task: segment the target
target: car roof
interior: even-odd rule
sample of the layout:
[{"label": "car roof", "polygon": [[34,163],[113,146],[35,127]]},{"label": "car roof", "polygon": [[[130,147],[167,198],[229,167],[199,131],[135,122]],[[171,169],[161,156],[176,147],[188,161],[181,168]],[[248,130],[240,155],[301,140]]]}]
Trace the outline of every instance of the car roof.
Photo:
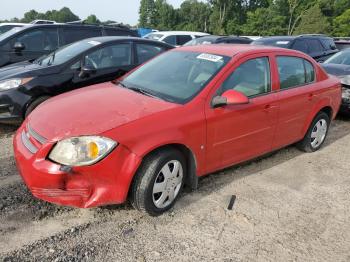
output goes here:
[{"label": "car roof", "polygon": [[319,39],[332,39],[331,37],[324,35],[306,34],[305,35],[291,36],[277,36],[265,37],[255,40],[258,42],[266,42],[280,40],[285,40],[292,41],[298,38]]},{"label": "car roof", "polygon": [[194,52],[203,53],[207,53],[225,56],[232,57],[238,54],[239,53],[249,53],[272,52],[281,52],[293,54],[300,53],[300,52],[293,50],[283,48],[267,46],[244,45],[230,44],[220,45],[222,44],[214,44],[210,45],[203,45],[189,46],[185,46],[178,48],[174,49],[176,50],[180,50]]},{"label": "car roof", "polygon": [[170,48],[174,48],[174,46],[168,44],[163,42],[147,39],[137,37],[119,36],[100,36],[102,37],[97,37],[89,38],[81,40],[80,41],[88,42],[92,41],[96,41],[102,43],[106,43],[116,41],[126,41],[130,40],[135,41],[146,42],[152,44],[166,46]]},{"label": "car roof", "polygon": [[15,26],[25,26],[30,24],[22,23],[0,23],[0,26],[4,26],[8,25]]}]

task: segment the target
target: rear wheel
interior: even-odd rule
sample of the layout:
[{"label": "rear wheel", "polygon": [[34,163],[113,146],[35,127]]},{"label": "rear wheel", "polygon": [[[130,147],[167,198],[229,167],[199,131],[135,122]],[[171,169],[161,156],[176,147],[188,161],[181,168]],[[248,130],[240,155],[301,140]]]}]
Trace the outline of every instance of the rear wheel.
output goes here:
[{"label": "rear wheel", "polygon": [[314,152],[320,149],[325,141],[326,137],[327,137],[330,124],[330,120],[329,116],[325,113],[324,112],[320,112],[315,118],[310,126],[310,127],[303,140],[298,143],[297,146],[300,150],[307,152]]},{"label": "rear wheel", "polygon": [[144,160],[142,165],[137,173],[131,189],[131,201],[134,207],[139,210],[154,216],[160,215],[173,207],[178,198],[183,187],[186,168],[185,164],[185,160],[183,156],[179,151],[171,149],[161,150],[149,156]]},{"label": "rear wheel", "polygon": [[26,111],[25,114],[25,118],[27,118],[32,111],[38,106],[45,101],[51,97],[47,96],[43,96],[41,97],[40,97],[35,100],[28,106]]}]

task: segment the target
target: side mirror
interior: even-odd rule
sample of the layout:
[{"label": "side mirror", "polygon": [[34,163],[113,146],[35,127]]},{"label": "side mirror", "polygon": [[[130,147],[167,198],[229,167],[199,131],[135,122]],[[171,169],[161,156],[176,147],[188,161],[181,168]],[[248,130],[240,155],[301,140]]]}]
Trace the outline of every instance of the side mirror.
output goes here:
[{"label": "side mirror", "polygon": [[80,72],[79,75],[80,78],[85,78],[90,76],[91,75],[96,73],[96,69],[94,67],[87,65],[86,65],[82,67]]},{"label": "side mirror", "polygon": [[25,48],[24,44],[20,42],[16,42],[14,45],[14,47],[13,47],[16,52],[20,52],[24,50]]},{"label": "side mirror", "polygon": [[224,92],[221,96],[217,96],[213,98],[212,103],[212,105],[214,108],[229,105],[237,105],[248,104],[249,102],[249,100],[247,96],[246,96],[242,93],[232,89]]}]

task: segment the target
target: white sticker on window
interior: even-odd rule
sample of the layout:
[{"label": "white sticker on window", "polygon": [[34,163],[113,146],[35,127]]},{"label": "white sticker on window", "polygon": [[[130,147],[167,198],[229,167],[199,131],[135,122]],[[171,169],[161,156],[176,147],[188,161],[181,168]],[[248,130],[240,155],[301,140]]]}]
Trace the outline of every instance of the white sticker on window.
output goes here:
[{"label": "white sticker on window", "polygon": [[289,44],[289,41],[277,41],[276,44],[281,45],[285,45]]},{"label": "white sticker on window", "polygon": [[91,40],[93,41],[89,41],[88,43],[94,46],[100,45],[102,43],[97,41]]},{"label": "white sticker on window", "polygon": [[206,61],[217,62],[222,61],[223,57],[221,56],[214,55],[210,54],[202,53],[204,54],[199,54],[201,55],[197,56],[197,59],[208,60]]}]

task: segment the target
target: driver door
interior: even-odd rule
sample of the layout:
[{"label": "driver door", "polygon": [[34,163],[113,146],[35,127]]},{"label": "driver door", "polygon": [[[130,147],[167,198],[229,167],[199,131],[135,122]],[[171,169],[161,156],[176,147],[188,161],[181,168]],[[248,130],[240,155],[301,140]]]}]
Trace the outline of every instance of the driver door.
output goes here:
[{"label": "driver door", "polygon": [[[119,43],[101,47],[87,54],[83,57],[82,61],[72,66],[72,69],[76,68],[73,79],[73,84],[75,88],[86,86],[109,81],[116,79],[125,74],[135,67],[132,43]],[[93,69],[91,73],[83,75],[81,73],[81,68],[86,67]]]},{"label": "driver door", "polygon": [[239,62],[239,66],[232,69],[224,78],[223,82],[219,85],[215,95],[220,95],[227,90],[233,89],[246,95],[250,100],[248,104],[238,105],[227,105],[222,107],[214,108],[210,106],[206,107],[207,125],[207,156],[206,154],[207,171],[210,172],[235,164],[248,160],[268,152],[271,150],[277,120],[278,108],[275,102],[274,83],[274,79],[270,65],[271,57],[267,54],[266,56],[245,58]]}]

